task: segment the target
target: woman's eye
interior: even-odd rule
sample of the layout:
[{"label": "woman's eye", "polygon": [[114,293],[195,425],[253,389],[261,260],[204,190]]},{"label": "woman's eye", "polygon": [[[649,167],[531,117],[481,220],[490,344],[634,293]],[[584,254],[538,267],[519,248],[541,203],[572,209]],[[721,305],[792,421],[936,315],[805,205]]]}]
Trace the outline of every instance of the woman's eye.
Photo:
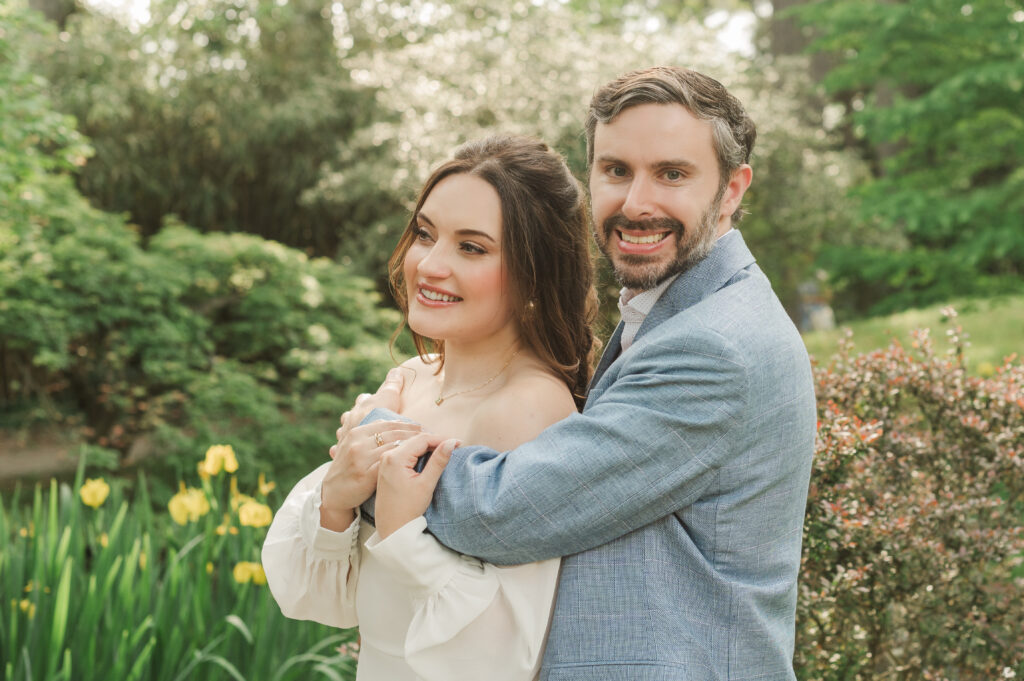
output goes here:
[{"label": "woman's eye", "polygon": [[469,254],[482,254],[487,253],[485,249],[473,243],[469,242],[462,242],[460,245],[463,251]]},{"label": "woman's eye", "polygon": [[416,227],[414,230],[414,234],[416,239],[422,241],[430,240],[430,234],[424,228],[420,227]]}]

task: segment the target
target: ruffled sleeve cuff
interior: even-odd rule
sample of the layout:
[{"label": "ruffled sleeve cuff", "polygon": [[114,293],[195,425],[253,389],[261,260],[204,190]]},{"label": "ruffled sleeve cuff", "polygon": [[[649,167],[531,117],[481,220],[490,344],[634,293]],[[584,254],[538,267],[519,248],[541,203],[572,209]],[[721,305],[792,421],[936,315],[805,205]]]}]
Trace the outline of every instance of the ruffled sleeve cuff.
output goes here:
[{"label": "ruffled sleeve cuff", "polygon": [[455,553],[442,545],[432,536],[424,532],[427,526],[424,516],[413,519],[383,540],[376,531],[366,542],[366,550],[387,569],[398,583],[414,592],[415,597],[423,598],[439,592],[457,576],[464,582],[472,581],[476,578],[483,580],[485,571],[483,564],[477,559]]},{"label": "ruffled sleeve cuff", "polygon": [[347,560],[358,551],[358,541],[361,518],[360,509],[355,508],[355,518],[348,528],[340,532],[333,531],[320,525],[320,511],[322,504],[322,480],[307,495],[303,502],[300,528],[303,539],[309,549],[311,558],[323,560]]}]

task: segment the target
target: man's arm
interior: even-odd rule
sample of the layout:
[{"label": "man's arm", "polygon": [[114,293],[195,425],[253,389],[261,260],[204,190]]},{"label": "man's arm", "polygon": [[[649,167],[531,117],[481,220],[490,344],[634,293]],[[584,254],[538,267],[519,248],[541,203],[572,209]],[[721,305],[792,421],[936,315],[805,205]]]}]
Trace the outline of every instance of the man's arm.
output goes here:
[{"label": "man's arm", "polygon": [[743,450],[744,429],[740,421],[749,395],[748,372],[742,353],[727,339],[712,330],[692,330],[683,338],[661,338],[664,344],[648,343],[628,358],[622,375],[583,412],[549,427],[536,439],[504,454],[481,447],[463,447],[454,452],[426,515],[430,529],[441,542],[456,550],[498,564],[517,564],[575,553],[598,546],[685,507],[701,497],[719,467]]}]

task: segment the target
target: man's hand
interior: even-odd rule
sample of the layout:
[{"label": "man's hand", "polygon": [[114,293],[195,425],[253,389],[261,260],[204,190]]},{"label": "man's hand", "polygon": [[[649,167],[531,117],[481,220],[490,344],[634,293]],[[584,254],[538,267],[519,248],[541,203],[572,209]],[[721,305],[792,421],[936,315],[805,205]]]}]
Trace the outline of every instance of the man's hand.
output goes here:
[{"label": "man's hand", "polygon": [[[394,445],[383,454],[379,466],[375,507],[376,529],[381,538],[385,538],[410,521],[423,514],[431,502],[434,491],[453,450],[460,444],[454,439],[442,440],[441,436],[422,433]],[[420,474],[414,470],[418,459],[430,449],[434,450]]]}]

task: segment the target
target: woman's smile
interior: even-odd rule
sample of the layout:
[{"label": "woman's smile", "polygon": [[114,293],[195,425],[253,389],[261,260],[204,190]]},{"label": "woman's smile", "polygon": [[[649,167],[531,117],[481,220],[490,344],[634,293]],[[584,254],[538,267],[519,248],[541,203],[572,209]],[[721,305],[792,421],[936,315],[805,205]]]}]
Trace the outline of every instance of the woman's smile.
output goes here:
[{"label": "woman's smile", "polygon": [[461,302],[462,298],[452,293],[439,288],[423,284],[418,285],[418,294],[415,299],[422,304],[432,307],[442,307],[456,303]]}]

